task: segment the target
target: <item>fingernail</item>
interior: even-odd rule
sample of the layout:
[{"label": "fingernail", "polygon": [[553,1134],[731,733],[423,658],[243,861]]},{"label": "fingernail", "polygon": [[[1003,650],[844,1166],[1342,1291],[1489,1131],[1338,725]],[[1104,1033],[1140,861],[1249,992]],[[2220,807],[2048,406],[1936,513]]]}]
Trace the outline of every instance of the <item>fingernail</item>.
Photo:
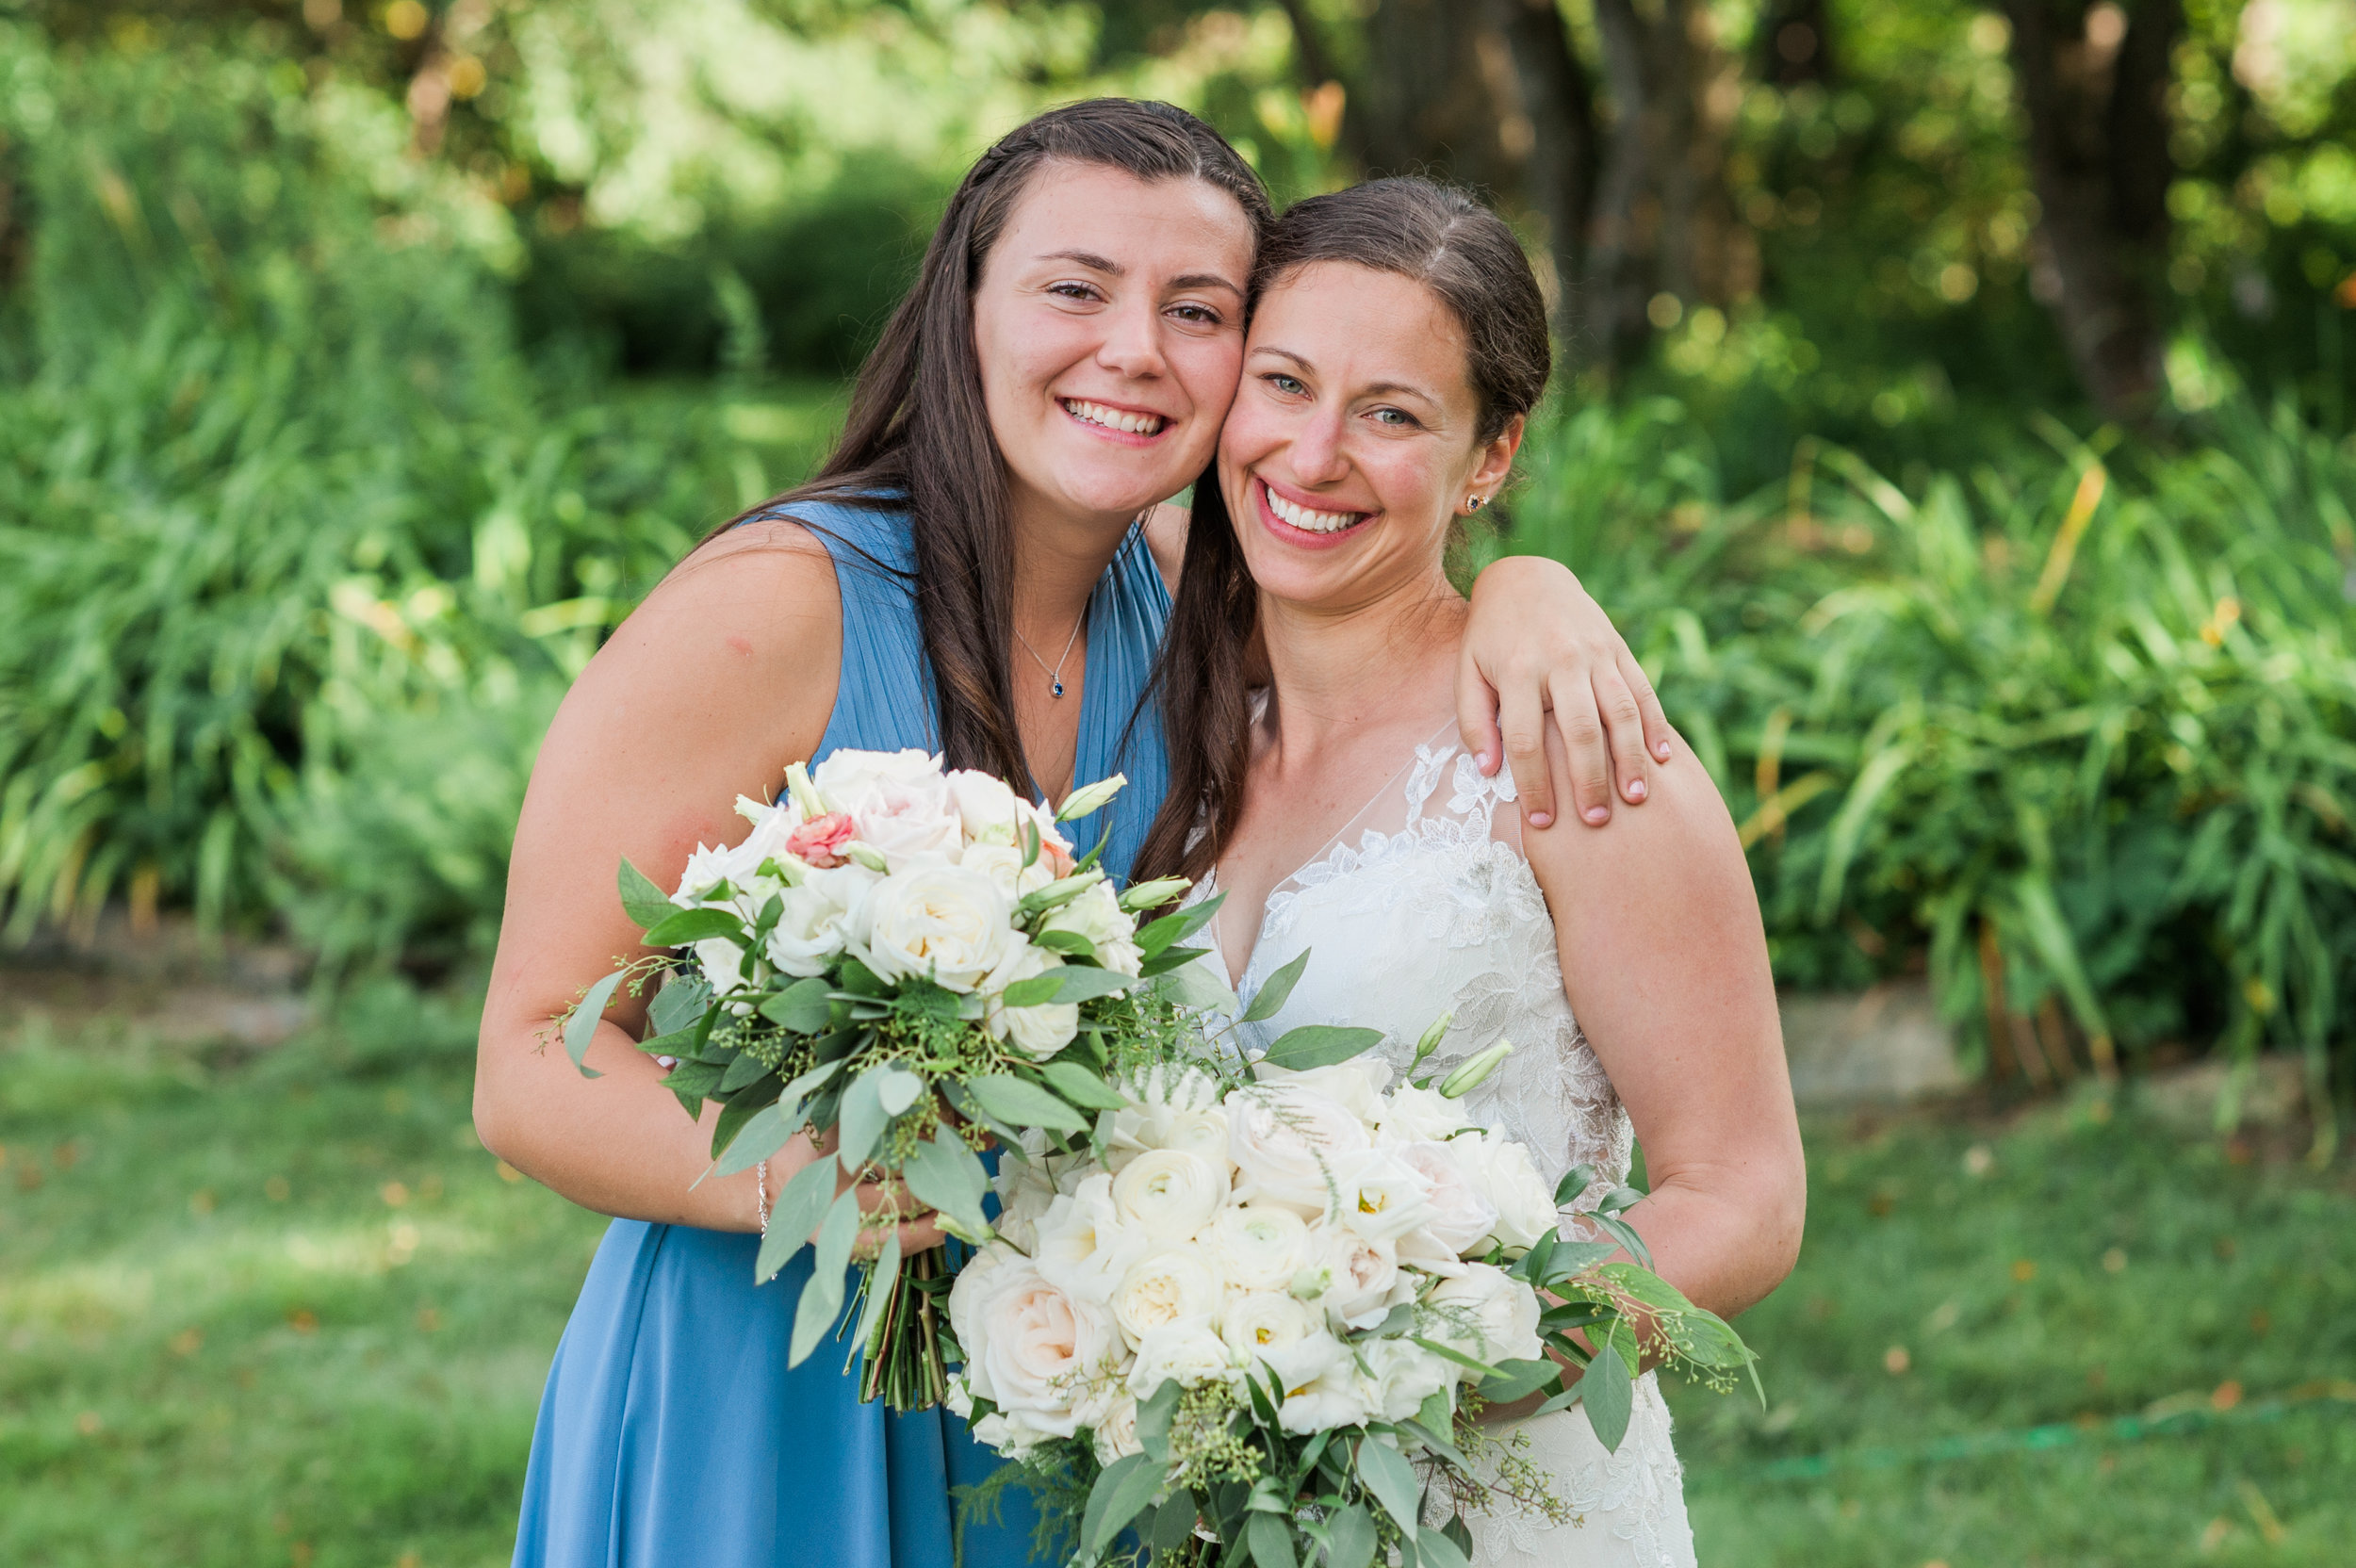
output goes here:
[{"label": "fingernail", "polygon": [[1629,781],[1625,792],[1628,799],[1631,802],[1639,802],[1645,798],[1648,790],[1643,779]]},{"label": "fingernail", "polygon": [[1600,825],[1608,820],[1609,814],[1608,808],[1598,807],[1590,809],[1584,813],[1586,821],[1593,825]]},{"label": "fingernail", "polygon": [[1671,744],[1665,741],[1658,743],[1656,747],[1656,754],[1661,760],[1667,760],[1671,755]]},{"label": "fingernail", "polygon": [[1529,818],[1530,825],[1533,827],[1542,829],[1550,825],[1553,819],[1550,813],[1541,811],[1531,813]]}]

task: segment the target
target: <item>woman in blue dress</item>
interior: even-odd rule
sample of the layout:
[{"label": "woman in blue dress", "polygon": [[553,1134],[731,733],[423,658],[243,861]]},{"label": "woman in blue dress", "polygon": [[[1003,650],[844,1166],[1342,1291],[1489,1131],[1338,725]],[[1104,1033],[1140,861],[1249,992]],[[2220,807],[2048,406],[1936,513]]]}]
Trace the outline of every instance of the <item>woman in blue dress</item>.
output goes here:
[{"label": "woman in blue dress", "polygon": [[[741,838],[736,795],[771,796],[788,762],[843,748],[927,747],[1057,799],[1077,783],[1125,771],[1132,786],[1079,834],[1111,833],[1105,864],[1121,876],[1158,807],[1168,773],[1157,719],[1144,694],[1185,537],[1185,513],[1158,503],[1205,470],[1238,380],[1248,281],[1268,202],[1251,170],[1207,125],[1169,106],[1100,99],[1040,116],[986,153],[954,195],[918,279],[859,376],[843,438],[816,479],[708,539],[621,626],[570,691],[539,753],[515,841],[505,921],[483,1023],[474,1115],[485,1147],[572,1200],[614,1217],[551,1367],[535,1433],[515,1558],[518,1568],[765,1568],[802,1563],[858,1568],[999,1568],[1030,1561],[1031,1521],[1016,1501],[955,1536],[953,1489],[983,1479],[995,1463],[947,1413],[861,1405],[838,1356],[784,1365],[791,1318],[809,1253],[768,1287],[752,1281],[762,1197],[819,1152],[800,1140],[759,1172],[705,1180],[711,1128],[686,1119],[638,1051],[644,1005],[617,1002],[586,1054],[594,1082],[545,1045],[550,1019],[636,942],[612,882],[624,856],[666,886],[696,845]],[[1601,709],[1625,799],[1639,799],[1649,692],[1607,621],[1560,567],[1523,559],[1490,568],[1468,637],[1467,736],[1495,763],[1499,708],[1532,757],[1542,710]],[[1582,817],[1605,808],[1601,785],[1574,780]],[[921,1218],[901,1228],[909,1250],[942,1239]]]}]

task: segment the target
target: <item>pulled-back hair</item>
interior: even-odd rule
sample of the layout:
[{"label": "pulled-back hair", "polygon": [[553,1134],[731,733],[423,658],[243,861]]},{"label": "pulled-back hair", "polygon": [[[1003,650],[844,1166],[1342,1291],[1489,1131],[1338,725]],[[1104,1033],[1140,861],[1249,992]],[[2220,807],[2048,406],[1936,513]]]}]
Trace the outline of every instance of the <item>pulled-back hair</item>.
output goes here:
[{"label": "pulled-back hair", "polygon": [[[1263,241],[1253,276],[1254,302],[1314,263],[1340,261],[1424,284],[1450,313],[1465,335],[1467,381],[1477,400],[1476,444],[1485,444],[1538,404],[1551,370],[1551,348],[1543,296],[1515,236],[1497,215],[1460,189],[1418,178],[1388,178],[1301,201],[1284,213]],[[1257,621],[1257,598],[1215,467],[1197,483],[1180,588],[1155,668],[1153,694],[1161,706],[1170,761],[1170,789],[1137,859],[1137,877],[1181,874],[1199,879],[1216,863],[1241,810],[1251,752],[1251,712],[1245,663]]]},{"label": "pulled-back hair", "polygon": [[914,540],[914,598],[937,695],[940,743],[949,765],[991,771],[1028,792],[1034,788],[1014,714],[1011,671],[1014,526],[1006,460],[990,424],[974,337],[973,300],[990,255],[1017,204],[1043,165],[1057,161],[1116,168],[1147,182],[1200,178],[1234,197],[1258,235],[1273,219],[1259,178],[1217,131],[1188,112],[1166,103],[1104,97],[1043,113],[1006,136],[978,159],[955,191],[926,251],[916,285],[895,310],[857,377],[843,436],[812,478],[723,526],[814,499],[908,514]]}]

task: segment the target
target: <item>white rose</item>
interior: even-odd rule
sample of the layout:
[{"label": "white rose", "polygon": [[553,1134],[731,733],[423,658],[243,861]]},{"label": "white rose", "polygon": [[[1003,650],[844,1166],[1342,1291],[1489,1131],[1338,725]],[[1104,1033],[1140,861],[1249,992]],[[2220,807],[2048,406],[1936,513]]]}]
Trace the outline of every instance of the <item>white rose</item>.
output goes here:
[{"label": "white rose", "polygon": [[955,805],[946,785],[938,778],[910,783],[884,782],[877,784],[852,814],[857,839],[884,856],[888,870],[897,872],[926,864],[956,862],[962,848],[962,831]]},{"label": "white rose", "polygon": [[[951,1288],[947,1309],[952,1330],[961,1345],[971,1348],[978,1344],[980,1310],[993,1288],[992,1282],[999,1269],[1021,1257],[1012,1247],[995,1239],[975,1252],[959,1270]],[[969,1380],[974,1369],[969,1364],[967,1375]]]},{"label": "white rose", "polygon": [[1343,1195],[1341,1222],[1369,1239],[1395,1240],[1422,1225],[1431,1213],[1429,1179],[1416,1167],[1400,1158],[1396,1151],[1377,1149],[1364,1151],[1333,1162]]},{"label": "white rose", "polygon": [[1231,1206],[1219,1213],[1203,1238],[1207,1252],[1230,1282],[1246,1290],[1289,1290],[1301,1271],[1312,1264],[1309,1228],[1297,1213],[1280,1206],[1262,1203]]},{"label": "white rose", "polygon": [[1502,1361],[1533,1358],[1543,1353],[1538,1331],[1541,1310],[1531,1286],[1489,1265],[1470,1264],[1460,1277],[1441,1282],[1429,1298],[1429,1306],[1441,1316],[1441,1326],[1430,1336],[1494,1364]]},{"label": "white rose", "polygon": [[1149,1242],[1142,1233],[1120,1220],[1111,1198],[1111,1176],[1099,1171],[1084,1179],[1071,1194],[1057,1196],[1036,1224],[1037,1243],[1034,1256],[1041,1274],[1076,1297],[1095,1303],[1107,1300],[1132,1266],[1145,1254]]},{"label": "white rose", "polygon": [[783,910],[766,943],[768,960],[782,973],[804,978],[826,974],[847,943],[847,911],[829,895],[826,885],[806,882],[803,886],[784,889],[778,893]]},{"label": "white rose", "polygon": [[1142,961],[1132,917],[1119,906],[1118,895],[1107,881],[1093,883],[1046,917],[1040,930],[1073,932],[1087,939],[1094,945],[1097,961],[1104,968],[1134,976],[1139,973]]},{"label": "white rose", "polygon": [[1497,1209],[1499,1217],[1494,1233],[1497,1242],[1508,1248],[1528,1248],[1559,1221],[1551,1185],[1538,1170],[1527,1146],[1491,1132],[1478,1139],[1457,1138],[1448,1146],[1464,1164],[1476,1186]]},{"label": "white rose", "polygon": [[939,759],[922,750],[908,748],[889,752],[841,747],[811,768],[810,777],[830,809],[856,814],[868,794],[886,784],[914,785],[941,779]]},{"label": "white rose", "polygon": [[921,866],[887,876],[869,896],[869,966],[886,982],[923,975],[954,991],[972,991],[1006,957],[1013,936],[1008,901],[988,878],[951,864]]},{"label": "white rose", "polygon": [[681,907],[692,908],[702,905],[711,889],[730,877],[733,851],[728,846],[706,846],[699,843],[687,861],[679,885],[670,901]]},{"label": "white rose", "polygon": [[1025,1158],[1001,1157],[991,1184],[1000,1200],[1000,1213],[994,1227],[998,1233],[1027,1254],[1038,1250],[1038,1224],[1059,1194],[1053,1159],[1045,1153],[1045,1135],[1037,1129],[1026,1129],[1023,1134]]},{"label": "white rose", "polygon": [[771,859],[782,863],[794,859],[787,848],[787,841],[801,822],[801,813],[787,799],[773,807],[761,807],[751,818],[752,829],[747,838],[728,854],[728,878],[742,887],[761,879],[761,867]]},{"label": "white rose", "polygon": [[967,845],[958,861],[962,866],[990,877],[1011,901],[1048,885],[1055,876],[1043,855],[1025,869],[1023,864],[1023,850],[1016,846],[984,843]]},{"label": "white rose", "polygon": [[1002,994],[1008,986],[1062,966],[1060,958],[1034,946],[1019,932],[1009,932],[1006,955],[980,985],[985,996],[985,1026],[993,1038],[1009,1039],[1016,1049],[1037,1062],[1055,1056],[1077,1033],[1078,1004],[1049,1003],[1019,1007],[1006,1006]]},{"label": "white rose", "polygon": [[1350,1328],[1367,1328],[1383,1319],[1408,1281],[1399,1274],[1395,1246],[1387,1241],[1370,1239],[1346,1228],[1336,1226],[1327,1233],[1329,1282],[1319,1300],[1332,1316]]},{"label": "white rose", "polygon": [[1362,1425],[1373,1417],[1367,1391],[1352,1360],[1346,1356],[1337,1359],[1305,1384],[1288,1386],[1287,1396],[1278,1413],[1283,1429],[1298,1435]]},{"label": "white rose", "polygon": [[1075,1407],[1088,1383],[1107,1376],[1119,1354],[1119,1341],[1105,1314],[1097,1306],[1073,1298],[1043,1278],[1030,1262],[1009,1255],[991,1273],[985,1297],[971,1316],[978,1340],[961,1340],[973,1356],[973,1393],[992,1400],[1012,1423],[1055,1436],[1071,1436],[1079,1425]]},{"label": "white rose", "polygon": [[960,769],[948,771],[943,779],[961,822],[964,837],[971,843],[1014,845],[1018,839],[1018,801],[1012,790],[1000,778],[980,771]]},{"label": "white rose", "polygon": [[1432,1236],[1449,1252],[1459,1256],[1481,1250],[1498,1224],[1499,1213],[1449,1143],[1426,1142],[1404,1145],[1396,1151],[1399,1158],[1427,1178],[1428,1211],[1421,1222]]},{"label": "white rose", "polygon": [[1115,1177],[1112,1190],[1117,1211],[1160,1245],[1192,1240],[1227,1201],[1228,1186],[1225,1168],[1182,1150],[1154,1150],[1129,1162]]},{"label": "white rose", "polygon": [[[731,938],[716,937],[696,941],[693,948],[698,968],[715,994],[725,996],[747,981],[743,967],[744,952]],[[740,1012],[749,1004],[739,1004]]]},{"label": "white rose", "polygon": [[1373,1415],[1386,1421],[1400,1421],[1414,1417],[1427,1398],[1454,1382],[1457,1367],[1441,1357],[1403,1339],[1375,1339],[1361,1346],[1366,1401]]},{"label": "white rose", "polygon": [[1228,1118],[1219,1102],[1216,1080],[1198,1068],[1164,1066],[1150,1069],[1142,1077],[1121,1086],[1130,1103],[1099,1117],[1098,1137],[1108,1168],[1116,1171],[1149,1149],[1181,1149],[1213,1162],[1224,1178],[1232,1168],[1227,1155]]},{"label": "white rose", "polygon": [[1137,1433],[1137,1401],[1134,1396],[1123,1393],[1112,1400],[1093,1425],[1093,1446],[1100,1464],[1109,1465],[1118,1460],[1142,1451]]},{"label": "white rose", "polygon": [[1369,1148],[1369,1135],[1364,1122],[1333,1099],[1291,1084],[1257,1086],[1230,1093],[1226,1101],[1229,1122],[1229,1156],[1237,1168],[1236,1200],[1276,1202],[1314,1218],[1337,1206],[1341,1195],[1333,1177],[1333,1161]]},{"label": "white rose", "polygon": [[1435,1088],[1420,1088],[1404,1084],[1390,1094],[1380,1118],[1381,1141],[1395,1144],[1439,1142],[1472,1125],[1460,1102],[1442,1095]]},{"label": "white rose", "polygon": [[1253,1063],[1254,1076],[1261,1082],[1296,1087],[1318,1093],[1342,1104],[1362,1122],[1370,1127],[1379,1123],[1384,1111],[1383,1092],[1391,1080],[1393,1070],[1384,1061],[1364,1055],[1339,1063],[1304,1070],[1287,1070],[1260,1061]]},{"label": "white rose", "polygon": [[1114,1317],[1134,1347],[1152,1330],[1186,1318],[1211,1316],[1220,1306],[1225,1283],[1196,1250],[1165,1250],[1148,1254],[1129,1268],[1110,1299]]},{"label": "white rose", "polygon": [[1215,1332],[1207,1316],[1169,1322],[1148,1331],[1139,1342],[1128,1376],[1128,1387],[1138,1399],[1150,1398],[1164,1382],[1174,1379],[1186,1389],[1234,1378],[1237,1368],[1225,1342]]}]

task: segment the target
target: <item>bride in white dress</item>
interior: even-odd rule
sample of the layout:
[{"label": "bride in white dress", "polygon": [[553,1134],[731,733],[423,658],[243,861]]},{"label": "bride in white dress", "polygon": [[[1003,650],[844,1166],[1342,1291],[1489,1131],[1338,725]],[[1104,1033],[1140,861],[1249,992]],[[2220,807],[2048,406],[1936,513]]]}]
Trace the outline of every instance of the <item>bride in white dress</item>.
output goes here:
[{"label": "bride in white dress", "polygon": [[[1486,777],[1456,743],[1451,683],[1466,609],[1442,570],[1451,531],[1501,488],[1549,367],[1544,303],[1511,231],[1470,198],[1426,182],[1393,179],[1294,206],[1264,246],[1242,386],[1222,435],[1216,498],[1201,493],[1166,657],[1201,675],[1166,700],[1174,782],[1139,874],[1181,869],[1227,900],[1210,932],[1210,956],[1245,998],[1306,947],[1316,954],[1282,1010],[1248,1031],[1258,1045],[1301,1023],[1346,1023],[1384,1029],[1383,1057],[1403,1070],[1425,1025],[1452,1010],[1442,1065],[1505,1038],[1514,1053],[1466,1102],[1476,1118],[1530,1145],[1554,1176],[1583,1161],[1618,1184],[1641,1135],[1652,1193],[1628,1213],[1664,1275],[1698,1303],[1730,1317],[1775,1288],[1797,1256],[1805,1178],[1757,904],[1730,820],[1705,772],[1683,752],[1648,770],[1649,805],[1603,827],[1524,831],[1507,776]],[[1502,1508],[1470,1516],[1477,1562],[1571,1567],[1694,1562],[1668,1411],[1647,1372],[1623,1446],[1605,1451],[1580,1406],[1528,1421],[1498,1411],[1554,1484],[1568,1524]],[[1264,640],[1270,682],[1252,702],[1235,698],[1252,634]]]}]

